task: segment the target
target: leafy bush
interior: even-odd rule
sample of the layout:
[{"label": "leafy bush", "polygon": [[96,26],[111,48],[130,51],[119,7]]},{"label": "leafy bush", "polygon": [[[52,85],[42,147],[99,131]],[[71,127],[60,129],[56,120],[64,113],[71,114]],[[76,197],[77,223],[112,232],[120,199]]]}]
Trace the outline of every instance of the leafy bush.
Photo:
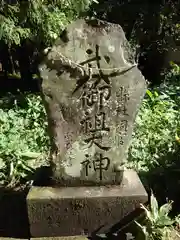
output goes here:
[{"label": "leafy bush", "polygon": [[32,40],[33,42],[47,45],[51,43],[53,39],[57,38],[58,34],[62,31],[67,24],[78,16],[82,12],[88,9],[89,5],[95,0],[81,0],[77,1],[71,0],[65,1],[63,0],[51,1],[33,0],[27,1],[16,1],[11,5],[6,1],[0,1],[0,39],[4,42],[9,45],[21,45],[21,41],[28,39]]},{"label": "leafy bush", "polygon": [[85,14],[92,2],[96,2],[96,0],[57,0],[55,1],[39,0],[19,1],[21,0],[8,1],[0,0],[0,51],[1,59],[0,59],[2,71],[6,78],[10,74],[20,73],[21,78],[26,81],[30,82],[32,78],[32,74],[37,74],[38,71],[37,66],[43,54],[43,50],[47,47],[51,46],[68,24],[79,16]]},{"label": "leafy bush", "polygon": [[129,165],[134,168],[138,171],[147,171],[162,165],[166,165],[172,160],[167,157],[176,152],[179,147],[179,142],[180,112],[179,114],[180,106],[180,97],[179,93],[180,87],[179,81],[180,81],[179,69],[177,65],[175,65],[173,70],[167,75],[165,80],[163,84],[159,87],[153,88],[151,91],[147,89],[147,93],[140,110],[137,116],[136,121],[135,129],[133,134],[133,138],[129,153]]},{"label": "leafy bush", "polygon": [[[174,227],[179,225],[180,217],[179,215],[174,218],[174,219],[170,218],[169,214],[172,209],[172,202],[169,202],[160,207],[159,208],[158,203],[154,195],[151,195],[149,208],[144,207],[146,206],[141,205],[141,208],[145,211],[146,217],[145,221],[144,221],[143,225],[138,223],[137,224],[142,232],[145,240],[164,240],[179,239],[180,236],[178,232]],[[138,237],[137,237],[137,239],[143,239]]]},{"label": "leafy bush", "polygon": [[21,95],[17,97],[10,95],[0,100],[1,109],[0,110],[0,177],[1,184],[8,184],[12,186],[18,183],[23,178],[27,177],[28,174],[33,173],[34,169],[42,164],[46,163],[47,154],[49,145],[49,139],[46,133],[47,124],[45,111],[43,105],[42,105],[40,96],[30,95],[25,96]]},{"label": "leafy bush", "polygon": [[[49,139],[46,131],[47,123],[45,110],[42,104],[40,96],[32,95],[25,96],[21,94],[17,97],[11,95],[2,99],[0,103],[1,107],[0,112],[0,155],[1,181],[5,184],[13,184],[18,183],[20,179],[25,178],[29,173],[33,172],[35,168],[44,163],[45,165],[49,150]],[[127,165],[139,171],[147,171],[155,169],[159,166],[167,166],[172,163],[171,154],[176,154],[177,149],[179,149],[180,137],[180,117],[179,113],[180,105],[180,97],[179,93],[180,87],[180,68],[176,65],[172,64],[174,69],[166,76],[164,83],[160,86],[148,91],[136,119],[136,125],[134,130],[132,143],[129,152],[129,157]]]}]

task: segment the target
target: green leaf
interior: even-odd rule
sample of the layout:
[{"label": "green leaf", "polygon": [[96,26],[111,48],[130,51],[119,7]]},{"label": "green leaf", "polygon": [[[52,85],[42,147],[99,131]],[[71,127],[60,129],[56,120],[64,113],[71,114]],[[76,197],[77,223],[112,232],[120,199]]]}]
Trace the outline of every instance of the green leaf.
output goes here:
[{"label": "green leaf", "polygon": [[41,156],[41,153],[33,152],[26,152],[19,154],[23,157],[25,157],[33,159],[37,158]]},{"label": "green leaf", "polygon": [[167,203],[160,207],[159,211],[159,215],[160,217],[163,216],[167,216],[170,212],[172,209],[172,202],[168,202],[170,203]]},{"label": "green leaf", "polygon": [[161,227],[169,226],[173,225],[175,221],[166,216],[161,216],[161,218],[159,218],[156,224],[156,226]]},{"label": "green leaf", "polygon": [[146,92],[148,96],[149,96],[152,101],[154,100],[154,97],[151,91],[149,90],[146,91]]},{"label": "green leaf", "polygon": [[156,97],[160,96],[159,95],[157,91],[154,91],[155,98]]},{"label": "green leaf", "polygon": [[158,218],[158,211],[159,213],[158,208],[158,203],[154,195],[152,193],[150,200],[150,205],[152,216],[155,222]]},{"label": "green leaf", "polygon": [[150,211],[143,205],[141,205],[141,210],[142,208],[145,212],[146,216],[148,219],[149,220],[152,222],[153,222],[153,217],[151,211]]}]

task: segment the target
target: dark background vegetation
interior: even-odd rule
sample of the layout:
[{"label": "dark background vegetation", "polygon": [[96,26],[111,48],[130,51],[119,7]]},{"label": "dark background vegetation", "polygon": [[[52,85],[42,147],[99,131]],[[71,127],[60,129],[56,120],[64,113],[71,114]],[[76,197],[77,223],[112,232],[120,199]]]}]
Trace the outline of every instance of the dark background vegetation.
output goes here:
[{"label": "dark background vegetation", "polygon": [[34,177],[34,169],[28,164],[28,160],[35,160],[39,168],[43,159],[48,158],[49,142],[46,130],[47,124],[45,111],[39,93],[39,82],[38,65],[42,58],[44,48],[51,46],[67,24],[78,17],[95,17],[121,25],[125,32],[127,38],[135,51],[139,69],[150,83],[149,88],[136,120],[136,124],[129,154],[129,166],[137,170],[147,190],[153,189],[155,195],[161,204],[165,203],[167,199],[175,201],[172,214],[177,215],[180,211],[179,203],[180,199],[180,121],[180,66],[179,68],[180,58],[177,62],[169,64],[169,52],[176,51],[179,44],[180,33],[180,1],[174,0],[158,0],[154,1],[146,0],[99,0],[98,4],[92,0],[66,1],[43,1],[39,0],[19,1],[0,1],[0,122],[1,126],[0,139],[0,159],[4,164],[0,176],[0,180],[3,186],[14,186],[21,183],[29,183]]},{"label": "dark background vegetation", "polygon": [[[30,3],[23,1],[19,1],[18,8],[14,3],[10,5],[6,3],[0,5],[1,15],[1,22],[6,17],[6,24],[4,28],[1,25],[0,55],[1,91],[13,90],[19,87],[32,91],[37,90],[36,81],[33,81],[33,75],[38,73],[37,67],[39,60],[39,55],[43,49],[53,43],[53,39],[50,33],[51,30],[59,34],[63,28],[69,21],[79,15],[97,16],[101,19],[120,24],[124,30],[127,38],[137,50],[136,58],[139,64],[139,67],[146,79],[153,84],[159,84],[162,80],[162,74],[168,66],[166,60],[166,56],[169,50],[175,47],[171,42],[178,44],[179,40],[179,10],[180,6],[179,1],[175,1],[165,0],[161,1],[137,0],[100,0],[98,4],[94,3],[91,7],[88,13],[83,13],[86,8],[85,1],[80,1],[81,5],[74,6],[73,4],[63,8],[61,4],[55,1],[52,1],[51,7],[55,6],[59,12],[59,16],[55,16],[55,14],[51,9],[51,15],[44,14],[45,10],[50,9],[48,2],[45,1],[40,8],[40,1],[29,1]],[[14,24],[14,34],[8,35],[8,31],[13,30],[7,25]],[[62,19],[61,24],[55,24],[57,18]],[[44,19],[45,17],[53,19],[47,23]],[[22,81],[15,81],[17,78],[17,73]],[[48,33],[45,30],[47,26],[50,30]],[[57,29],[54,31],[53,25],[56,25]],[[64,11],[65,15],[61,16],[60,13]],[[75,8],[73,14],[71,11]],[[18,31],[19,37],[16,37]],[[35,11],[33,15],[31,11]],[[8,74],[12,74],[11,78]]]},{"label": "dark background vegetation", "polygon": [[[53,33],[57,37],[68,23],[79,16],[98,17],[98,18],[115,23],[120,24],[124,30],[127,38],[136,52],[136,58],[139,67],[146,79],[150,82],[150,86],[159,86],[164,80],[170,66],[167,61],[168,52],[174,49],[179,42],[180,22],[179,14],[180,6],[179,1],[163,0],[164,1],[134,0],[99,0],[98,4],[91,1],[81,1],[77,4],[73,1],[69,1],[69,5],[65,5],[62,1],[41,2],[40,0],[36,1],[31,1],[1,1],[0,6],[0,19],[1,23],[0,32],[0,95],[5,96],[9,93],[17,94],[19,90],[22,92],[39,93],[38,65],[42,55],[42,50],[52,45],[54,41]],[[161,182],[166,182],[164,178]],[[159,180],[162,177],[158,175]],[[19,99],[23,99],[20,95]],[[27,105],[20,104],[27,107]],[[88,8],[91,3],[92,5]]]}]

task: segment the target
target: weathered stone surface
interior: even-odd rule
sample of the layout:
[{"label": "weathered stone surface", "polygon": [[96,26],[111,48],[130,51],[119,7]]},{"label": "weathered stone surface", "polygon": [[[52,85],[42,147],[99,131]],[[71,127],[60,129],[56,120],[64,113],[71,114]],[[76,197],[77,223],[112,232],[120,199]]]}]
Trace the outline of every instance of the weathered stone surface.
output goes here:
[{"label": "weathered stone surface", "polygon": [[24,239],[20,238],[14,238],[4,237],[0,237],[0,240],[30,240],[28,238]]},{"label": "weathered stone surface", "polygon": [[24,239],[20,238],[14,238],[4,237],[0,237],[0,240],[88,240],[88,238],[84,236],[69,236],[67,237],[50,237],[34,238],[28,238]]},{"label": "weathered stone surface", "polygon": [[125,161],[131,137],[134,119],[139,105],[144,95],[146,87],[145,81],[134,61],[132,52],[125,37],[123,30],[119,25],[109,23],[96,20],[87,21],[85,20],[78,20],[69,26],[49,52],[44,62],[40,68],[41,75],[43,80],[42,85],[42,90],[49,119],[49,126],[51,131],[53,144],[53,160],[54,178],[62,184],[71,185],[81,185],[107,184],[120,183],[122,178],[122,167]]},{"label": "weathered stone surface", "polygon": [[120,186],[115,185],[111,186],[101,186],[91,187],[91,186],[51,188],[52,187],[32,187],[27,197],[27,205],[29,218],[31,237],[43,237],[66,236],[87,235],[91,235],[96,231],[99,233],[106,233],[116,224],[135,209],[138,208],[140,203],[145,203],[147,200],[147,195],[136,173],[131,170],[126,170],[123,175],[124,176]]},{"label": "weathered stone surface", "polygon": [[36,238],[31,238],[31,240],[88,240],[88,238],[84,236],[70,236],[66,237],[50,237]]}]

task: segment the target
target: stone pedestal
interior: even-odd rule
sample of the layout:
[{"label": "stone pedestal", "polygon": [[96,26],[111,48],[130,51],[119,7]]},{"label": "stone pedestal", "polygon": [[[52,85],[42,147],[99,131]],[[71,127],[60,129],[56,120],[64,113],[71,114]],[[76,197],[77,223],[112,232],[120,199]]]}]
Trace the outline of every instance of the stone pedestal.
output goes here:
[{"label": "stone pedestal", "polygon": [[46,187],[32,187],[29,192],[27,198],[27,205],[31,236],[34,237],[47,237],[64,236],[87,235],[91,235],[96,232],[99,233],[108,233],[111,228],[131,212],[139,207],[140,203],[144,203],[147,202],[147,194],[136,172],[132,170],[126,170],[123,174],[123,179],[120,185],[99,186],[79,187],[64,187],[60,188]]}]

